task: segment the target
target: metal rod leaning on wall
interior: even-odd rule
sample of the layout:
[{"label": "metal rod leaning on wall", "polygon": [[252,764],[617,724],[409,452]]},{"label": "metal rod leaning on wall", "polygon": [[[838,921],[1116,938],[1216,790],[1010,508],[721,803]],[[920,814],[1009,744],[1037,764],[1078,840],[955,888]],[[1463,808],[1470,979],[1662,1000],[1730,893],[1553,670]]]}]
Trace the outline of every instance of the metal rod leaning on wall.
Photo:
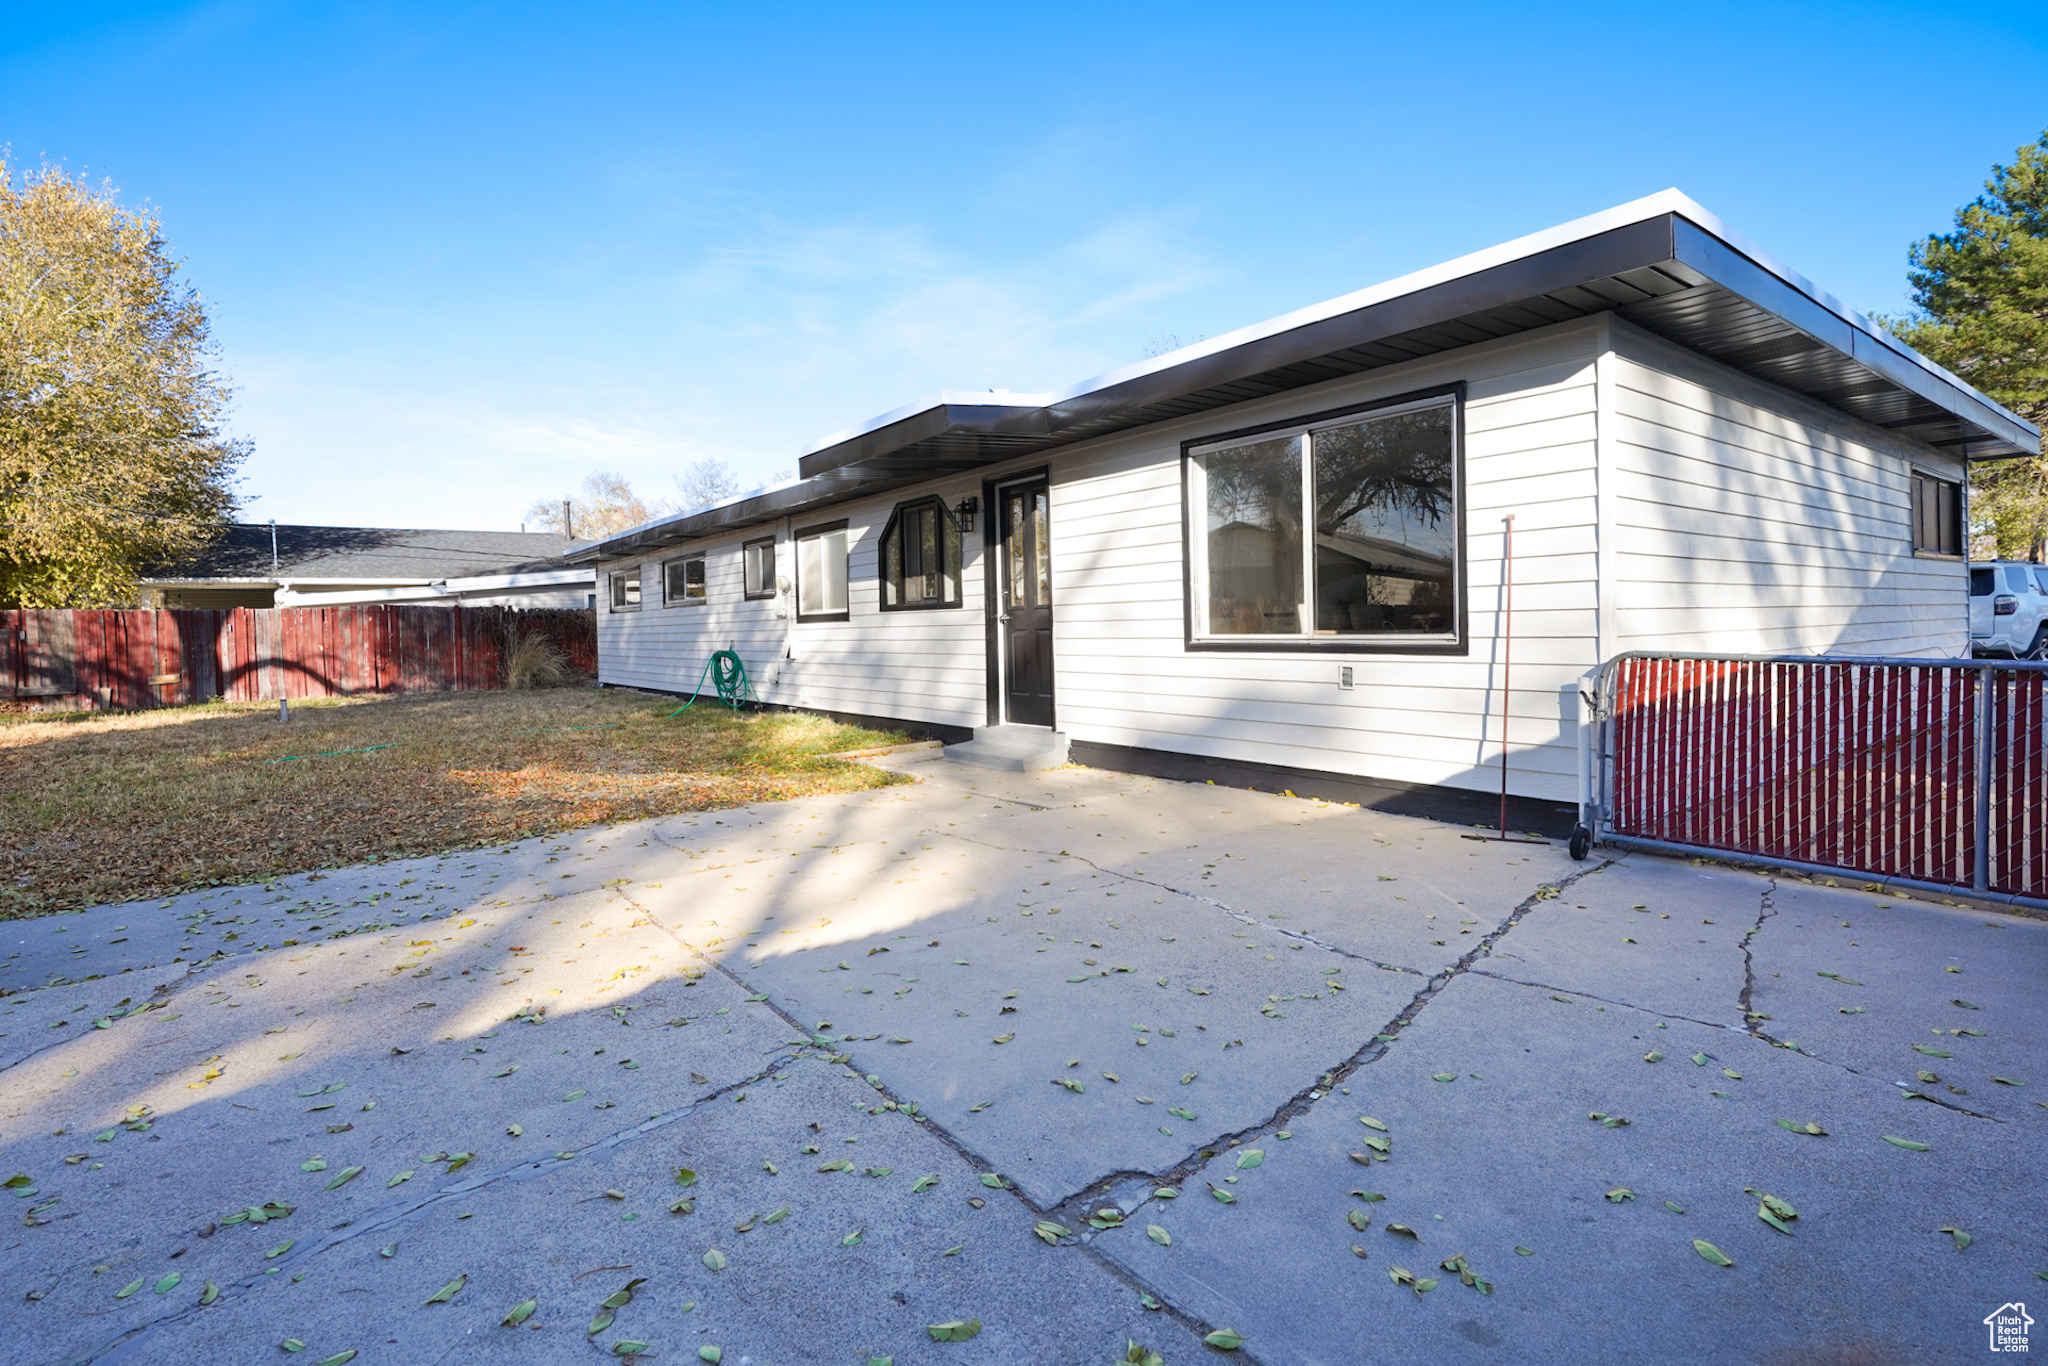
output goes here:
[{"label": "metal rod leaning on wall", "polygon": [[1503,636],[1499,823],[1501,840],[1507,839],[1509,714],[1511,707],[1512,599],[1512,534],[1514,515],[1510,513],[1503,517],[1503,586],[1504,592],[1502,632]]},{"label": "metal rod leaning on wall", "polygon": [[1502,645],[1502,698],[1500,714],[1500,765],[1499,830],[1496,836],[1463,835],[1467,839],[1540,844],[1549,844],[1547,839],[1509,835],[1507,829],[1508,771],[1508,715],[1511,704],[1510,677],[1512,642],[1512,529],[1514,514],[1506,514],[1503,519],[1503,609],[1499,618],[1499,634]]}]

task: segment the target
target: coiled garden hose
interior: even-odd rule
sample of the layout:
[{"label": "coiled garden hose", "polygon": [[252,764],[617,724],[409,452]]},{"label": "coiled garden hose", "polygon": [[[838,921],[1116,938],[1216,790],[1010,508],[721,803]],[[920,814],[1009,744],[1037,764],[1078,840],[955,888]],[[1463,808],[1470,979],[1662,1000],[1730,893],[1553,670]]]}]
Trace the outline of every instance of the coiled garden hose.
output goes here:
[{"label": "coiled garden hose", "polygon": [[688,709],[700,697],[707,676],[711,679],[720,702],[736,710],[747,701],[759,702],[742,661],[733,649],[729,648],[712,653],[689,700],[669,714],[671,718]]}]

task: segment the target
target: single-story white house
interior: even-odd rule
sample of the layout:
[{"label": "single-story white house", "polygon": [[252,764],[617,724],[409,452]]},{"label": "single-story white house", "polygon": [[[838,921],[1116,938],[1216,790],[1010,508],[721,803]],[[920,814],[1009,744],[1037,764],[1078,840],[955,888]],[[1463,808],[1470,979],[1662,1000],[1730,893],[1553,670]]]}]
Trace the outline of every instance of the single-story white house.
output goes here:
[{"label": "single-story white house", "polygon": [[574,543],[551,533],[380,528],[234,522],[210,545],[174,564],[159,566],[142,576],[140,586],[147,604],[167,608],[314,607],[371,604],[449,604],[527,608],[594,608],[594,575],[587,563],[570,563],[564,556]]},{"label": "single-story white house", "polygon": [[2039,432],[1791,271],[1681,193],[1669,191],[1151,359],[1052,394],[947,392],[829,437],[801,457],[798,480],[712,508],[651,522],[572,552],[598,568],[600,679],[608,684],[688,692],[714,649],[736,649],[764,703],[871,719],[983,748],[1041,749],[1093,765],[1479,817],[1500,780],[1509,517],[1512,521],[1512,684],[1504,736],[1518,823],[1568,830],[1583,790],[1578,691],[1598,665],[1628,650],[1956,656],[1968,652],[1965,462],[2035,454]]}]

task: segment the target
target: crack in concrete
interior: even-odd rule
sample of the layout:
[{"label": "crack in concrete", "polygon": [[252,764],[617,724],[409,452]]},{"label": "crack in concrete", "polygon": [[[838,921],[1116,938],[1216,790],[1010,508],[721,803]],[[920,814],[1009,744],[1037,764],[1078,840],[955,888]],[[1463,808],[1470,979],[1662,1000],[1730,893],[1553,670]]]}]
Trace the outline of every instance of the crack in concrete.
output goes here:
[{"label": "crack in concrete", "polygon": [[[276,1264],[281,1275],[288,1266],[310,1261],[338,1247],[425,1216],[435,1208],[508,1181],[530,1180],[576,1159],[553,1157],[524,1163],[441,1190],[424,1199],[380,1211],[327,1231],[331,1235],[306,1248],[296,1248]],[[713,1091],[677,1109],[608,1136],[576,1150],[577,1156],[616,1147],[694,1115],[698,1109],[738,1089],[760,1084],[781,1070],[823,1053],[814,1045],[778,1056],[760,1071]],[[62,1359],[58,1366],[116,1366],[158,1334],[195,1316],[204,1306],[194,1305],[129,1329],[109,1341]],[[1116,1281],[1158,1303],[1160,1313],[1200,1337],[1217,1327],[1178,1307],[1139,1276],[1085,1240],[1073,1247]],[[1371,960],[1327,944],[1308,935],[1261,924],[1256,919],[1211,898],[1098,866],[1084,856],[1067,854],[1103,874],[1182,895],[1224,911],[1242,923],[1306,942],[1358,962],[1369,962],[1382,969],[1424,976],[1418,969]],[[763,995],[720,960],[711,956],[658,919],[651,909],[620,886],[606,889],[634,907],[643,919],[750,996]],[[995,1172],[995,1165],[966,1144],[958,1135],[936,1120],[918,1113],[913,1120],[977,1172]],[[1037,1221],[1049,1215],[1012,1183],[1001,1189]],[[808,1039],[815,1036],[770,997],[761,1003],[788,1027]],[[250,1293],[273,1278],[260,1274],[225,1285],[221,1294]],[[903,1101],[884,1084],[875,1086],[849,1064],[836,1064],[846,1068],[845,1074],[868,1084],[903,1113]],[[1025,852],[935,828],[922,833],[945,834],[1003,852]],[[1014,799],[993,796],[989,799],[1035,811],[1048,811],[1054,808]],[[1505,926],[1477,944],[1460,966],[1479,954],[1505,931]],[[674,852],[688,853],[665,839],[659,829],[649,829],[650,838]],[[189,980],[195,970],[219,960],[215,958],[187,964],[182,977]],[[1442,981],[1424,989],[1414,1000],[1424,1001],[1450,979],[1447,974]],[[1085,1189],[1062,1205],[1085,1200]],[[267,951],[253,947],[231,957]],[[56,1047],[70,1040],[58,1040],[47,1046]],[[1246,1353],[1246,1361],[1256,1362],[1258,1357]],[[557,900],[543,892],[540,900]],[[327,937],[346,937],[351,931]],[[353,934],[371,930],[367,925]],[[1417,1008],[1412,1001],[1408,1016]],[[404,927],[378,926],[385,930]],[[1507,924],[1518,923],[1512,915]]]},{"label": "crack in concrete", "polygon": [[1061,1202],[1061,1211],[1086,1204],[1086,1190],[1123,1180],[1146,1180],[1155,1184],[1179,1187],[1217,1155],[1260,1134],[1285,1125],[1365,1067],[1385,1056],[1403,1029],[1411,1025],[1432,1000],[1455,979],[1466,972],[1541,902],[1557,899],[1566,888],[1614,863],[1608,859],[1576,872],[1555,883],[1543,883],[1451,966],[1432,976],[1399,1013],[1353,1054],[1321,1075],[1317,1082],[1295,1093],[1263,1119],[1236,1131],[1222,1134],[1200,1145],[1196,1152],[1162,1172],[1119,1171],[1090,1181],[1082,1194]]},{"label": "crack in concrete", "polygon": [[[1103,1253],[1084,1242],[1076,1248],[1112,1277],[1134,1291],[1149,1295],[1161,1306],[1160,1312],[1200,1337],[1218,1327],[1193,1316],[1159,1293],[1148,1283]],[[638,909],[645,920],[750,995],[768,995],[770,999],[760,1002],[789,1027],[808,1038],[817,1037],[778,1004],[770,993],[761,993],[719,960],[713,958],[656,918],[652,910],[620,889],[621,895]],[[921,1114],[921,1109],[912,1121],[977,1172],[1001,1175],[996,1165],[967,1144],[959,1135],[937,1120]],[[885,1082],[871,1081],[849,1063],[831,1063],[830,1058],[840,1050],[825,1054],[827,1065],[845,1067],[846,1074],[872,1087],[884,1100],[894,1103],[900,1115],[904,1101]],[[1005,1178],[1001,1192],[1008,1195],[1032,1217],[1034,1223],[1052,1216]],[[1061,1204],[1069,1204],[1082,1197],[1078,1195]]]},{"label": "crack in concrete", "polygon": [[[661,921],[649,907],[619,889],[645,920],[750,996],[762,995],[768,998],[756,1003],[763,1005],[789,1028],[809,1040],[817,1037],[814,1031],[804,1026],[775,1000],[772,993],[761,992],[719,959],[715,958]],[[894,1104],[899,1114],[914,1114],[913,1124],[922,1120],[918,1127],[936,1136],[978,1172],[996,1172],[995,1166],[942,1125],[921,1111],[907,1112],[902,1109],[904,1101],[885,1084],[877,1085],[848,1062],[830,1064],[846,1068],[846,1074],[870,1086],[885,1100]],[[1037,1206],[1012,1185],[1004,1188],[1034,1214],[1039,1213]],[[812,1044],[829,1061],[843,1050]]]},{"label": "crack in concrete", "polygon": [[[1219,910],[1246,926],[1273,933],[1282,938],[1294,940],[1356,962],[1367,963],[1382,970],[1421,976],[1431,975],[1419,969],[1373,959],[1327,942],[1307,933],[1273,925],[1209,896],[1138,875],[1103,866],[1084,856],[1063,850],[1057,855],[1080,862],[1104,876],[1170,893]],[[953,832],[929,832],[941,834],[997,852],[1017,854],[1043,854],[1043,850],[1024,850]]]},{"label": "crack in concrete", "polygon": [[1773,897],[1777,884],[1776,878],[1767,877],[1765,888],[1760,897],[1759,911],[1756,920],[1745,932],[1739,942],[1743,959],[1744,981],[1738,999],[1738,1005],[1747,1029],[1754,1037],[1780,1047],[1780,1041],[1772,1037],[1758,1027],[1752,1005],[1756,982],[1752,941],[1775,912]]},{"label": "crack in concrete", "polygon": [[1665,1019],[1676,1019],[1702,1026],[1734,1033],[1745,1032],[1741,1027],[1720,1022],[1701,1019],[1637,1004],[1615,998],[1605,997],[1579,989],[1526,980],[1474,967],[1471,974],[1510,984],[1556,993],[1565,994],[1633,1011],[1652,1014]]},{"label": "crack in concrete", "polygon": [[[1762,1017],[1753,1010],[1753,995],[1756,985],[1753,939],[1776,913],[1773,897],[1778,885],[1778,878],[1765,874],[1766,886],[1760,897],[1759,913],[1755,922],[1744,934],[1740,942],[1744,966],[1744,983],[1738,999],[1745,1023],[1744,1031],[1757,1040],[1815,1062],[1861,1077],[1870,1075],[1860,1069],[1800,1048],[1793,1042],[1779,1039],[1760,1025]],[[1904,1093],[1905,1098],[1922,1100],[1963,1115],[1996,1123],[2003,1123],[1995,1116],[1982,1113],[1926,1093],[1913,1090],[1904,1083],[1895,1081],[1890,1084]]]}]

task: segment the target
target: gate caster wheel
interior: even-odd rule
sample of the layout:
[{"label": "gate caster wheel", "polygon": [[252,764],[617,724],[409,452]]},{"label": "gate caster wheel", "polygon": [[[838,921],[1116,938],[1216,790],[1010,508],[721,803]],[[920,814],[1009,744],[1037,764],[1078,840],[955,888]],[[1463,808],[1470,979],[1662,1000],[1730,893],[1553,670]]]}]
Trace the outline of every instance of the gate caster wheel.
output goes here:
[{"label": "gate caster wheel", "polygon": [[1575,861],[1583,861],[1589,852],[1591,841],[1591,832],[1586,826],[1580,825],[1575,827],[1569,838],[1568,845],[1569,856]]}]

